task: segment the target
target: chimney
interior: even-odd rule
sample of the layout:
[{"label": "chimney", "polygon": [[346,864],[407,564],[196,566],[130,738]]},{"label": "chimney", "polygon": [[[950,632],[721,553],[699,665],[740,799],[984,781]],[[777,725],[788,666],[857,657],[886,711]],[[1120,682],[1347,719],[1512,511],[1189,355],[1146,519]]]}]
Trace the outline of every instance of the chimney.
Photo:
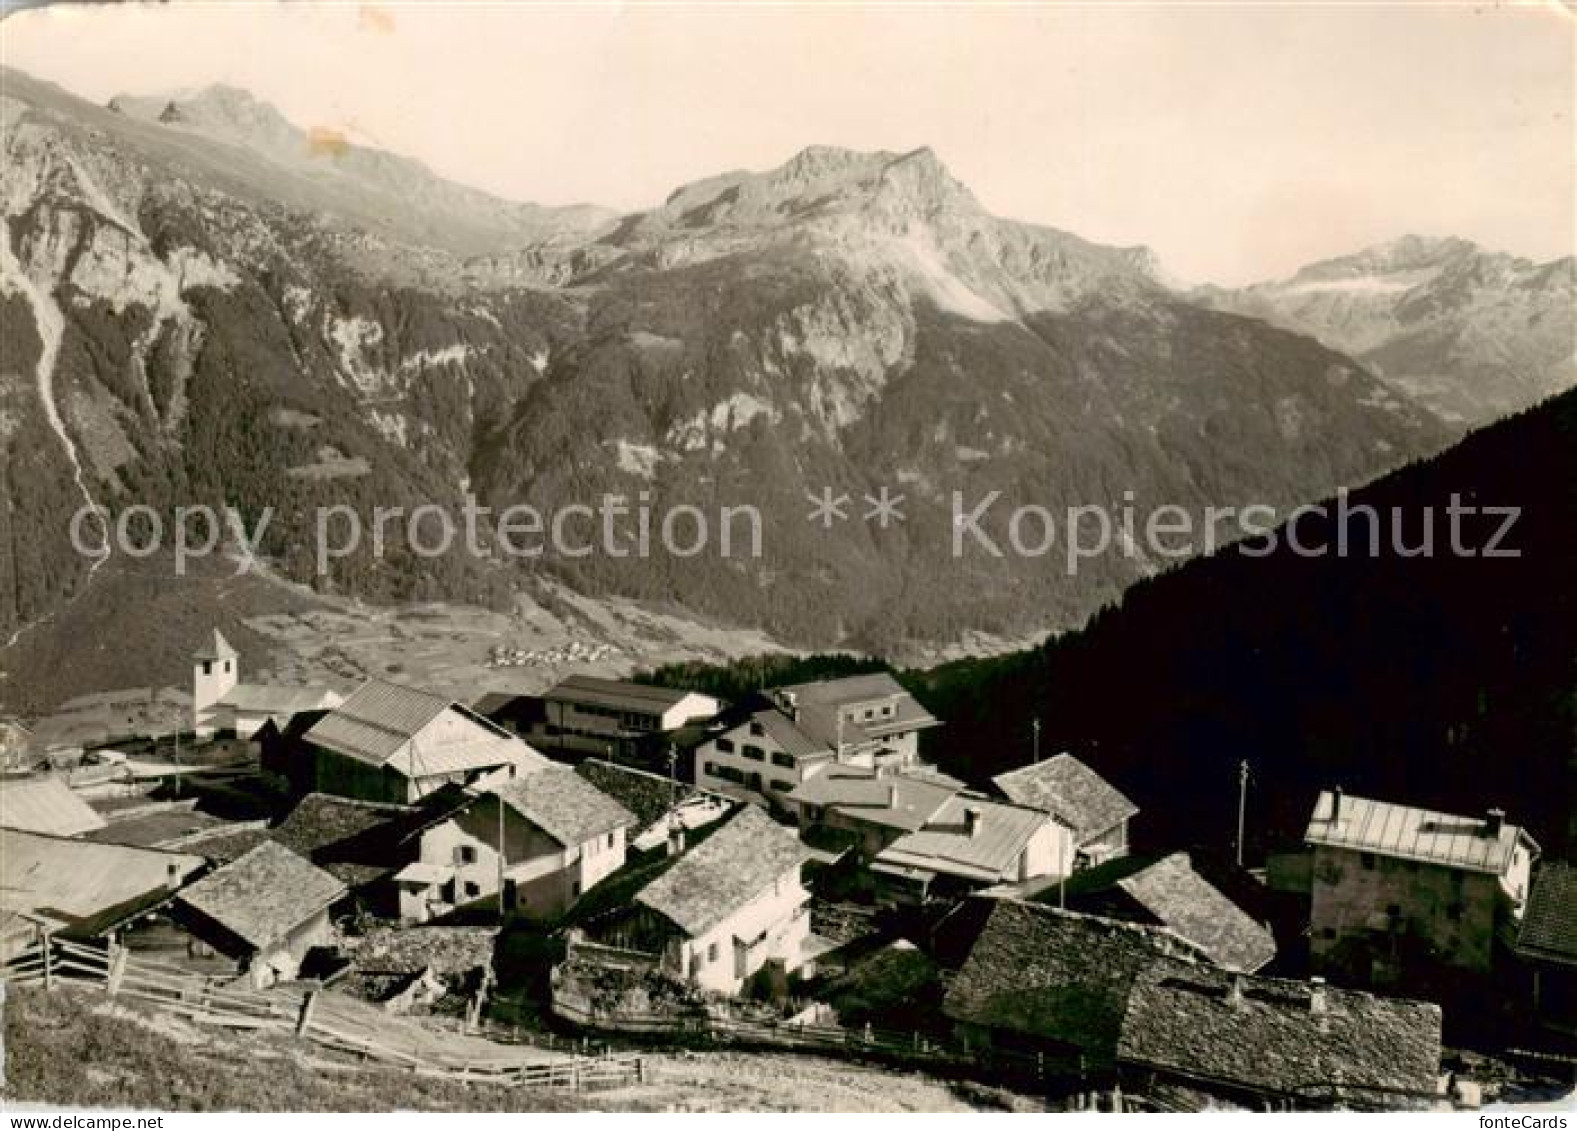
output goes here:
[{"label": "chimney", "polygon": [[977,806],[968,806],[964,812],[966,834],[972,838],[979,834],[983,821],[982,811]]},{"label": "chimney", "polygon": [[1503,829],[1505,816],[1504,810],[1497,808],[1490,808],[1486,814],[1483,831],[1484,836],[1489,839],[1494,839],[1499,837]]},{"label": "chimney", "polygon": [[899,805],[899,788],[896,781],[889,782],[887,793],[887,807],[890,809],[897,809]]},{"label": "chimney", "polygon": [[1244,1002],[1243,985],[1243,977],[1241,973],[1233,972],[1230,976],[1227,995],[1227,1004],[1233,1008],[1240,1008]]},{"label": "chimney", "polygon": [[797,693],[790,691],[781,691],[778,697],[781,710],[793,721],[798,722]]},{"label": "chimney", "polygon": [[1310,979],[1310,995],[1309,1004],[1311,1014],[1324,1015],[1327,1011],[1327,1001],[1325,979],[1319,976],[1315,976]]},{"label": "chimney", "polygon": [[674,821],[670,823],[667,841],[667,855],[671,857],[679,856],[684,852],[686,839],[685,828],[682,823]]},{"label": "chimney", "polygon": [[181,865],[173,860],[167,863],[166,876],[166,888],[170,891],[179,890],[182,885],[182,872]]},{"label": "chimney", "polygon": [[1330,824],[1335,824],[1340,821],[1343,798],[1343,791],[1342,787],[1338,785],[1332,790],[1332,803],[1330,819]]}]

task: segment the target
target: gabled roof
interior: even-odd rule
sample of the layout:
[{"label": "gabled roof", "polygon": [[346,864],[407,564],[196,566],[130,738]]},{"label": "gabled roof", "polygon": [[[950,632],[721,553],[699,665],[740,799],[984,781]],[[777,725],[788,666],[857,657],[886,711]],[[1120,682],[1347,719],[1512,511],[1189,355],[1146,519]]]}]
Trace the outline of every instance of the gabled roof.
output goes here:
[{"label": "gabled roof", "polygon": [[305,732],[304,741],[372,766],[387,766],[415,779],[513,764],[524,767],[546,765],[542,756],[503,729],[442,695],[378,680],[370,680]]},{"label": "gabled roof", "polygon": [[0,778],[0,826],[61,836],[76,836],[104,828],[107,822],[61,779],[49,776],[26,778]]},{"label": "gabled roof", "polygon": [[875,769],[850,765],[832,765],[806,779],[788,797],[797,804],[825,807],[862,821],[911,831],[919,829],[936,816],[943,805],[962,788],[900,774],[880,777]]},{"label": "gabled roof", "polygon": [[667,918],[691,937],[700,936],[773,887],[777,881],[797,869],[809,855],[794,831],[779,824],[756,806],[745,806],[740,813],[683,856],[635,896],[636,901]]},{"label": "gabled roof", "polygon": [[274,841],[268,841],[181,891],[177,901],[191,907],[257,950],[269,947],[317,915],[345,893],[345,884]]},{"label": "gabled roof", "polygon": [[622,805],[595,787],[567,766],[550,766],[498,786],[493,791],[506,805],[565,847],[574,847],[619,828],[630,828],[637,819]]},{"label": "gabled roof", "polygon": [[1134,803],[1088,766],[1071,754],[1063,753],[1048,759],[997,776],[992,781],[1003,794],[1015,803],[1048,812],[1076,832],[1081,841],[1100,835],[1140,811]]},{"label": "gabled roof", "polygon": [[200,661],[211,661],[238,658],[238,654],[218,629],[214,629],[211,638],[202,645],[194,654],[193,659]]},{"label": "gabled roof", "polygon": [[1192,869],[1187,853],[1176,853],[1116,882],[1119,887],[1174,933],[1196,946],[1211,962],[1230,970],[1252,973],[1266,966],[1277,954],[1273,935]]},{"label": "gabled roof", "polygon": [[628,681],[577,674],[565,678],[542,695],[545,700],[584,703],[636,712],[661,713],[700,693]]},{"label": "gabled roof", "polygon": [[1522,917],[1516,950],[1525,957],[1538,960],[1577,965],[1577,866],[1568,863],[1548,861],[1542,865],[1535,879]]},{"label": "gabled roof", "polygon": [[[951,795],[922,827],[898,838],[875,857],[876,863],[896,868],[918,869],[990,882],[1008,877],[1032,836],[1049,821],[1046,815],[1039,811],[968,796]],[[980,818],[974,834],[969,833],[967,810],[976,809]]]},{"label": "gabled roof", "polygon": [[162,901],[173,894],[174,887],[205,865],[202,856],[83,841],[12,829],[0,829],[0,907],[43,917],[75,927],[94,922],[107,929],[139,909]]},{"label": "gabled roof", "polygon": [[[1381,1106],[1397,1106],[1397,1091],[1426,1099],[1435,1093],[1440,1064],[1442,1014],[1437,1004],[1413,1001],[1276,979],[1240,978],[1237,995],[1232,992],[1234,975],[1208,967],[1163,961],[1152,964],[1134,981],[1117,1049],[1120,1060],[1250,1092],[1319,1101],[1330,1097],[1330,1085],[1345,1084],[1350,1102],[1361,1104],[1366,1096]],[[1313,1011],[1313,994],[1322,994],[1324,1012]]]},{"label": "gabled roof", "polygon": [[1527,836],[1519,827],[1503,823],[1496,835],[1487,835],[1489,826],[1484,818],[1467,817],[1347,795],[1340,796],[1326,790],[1318,797],[1305,837],[1309,844],[1340,848],[1502,876],[1511,865],[1516,848]]},{"label": "gabled roof", "polygon": [[292,686],[255,683],[238,683],[215,704],[245,712],[284,716],[294,715],[301,712],[333,707],[341,703],[341,697],[328,688]]},{"label": "gabled roof", "polygon": [[996,901],[980,934],[944,1000],[944,1013],[955,1020],[1082,1048],[1098,1057],[1114,1054],[1134,980],[1159,957],[1186,954],[1187,948],[1164,930],[1012,900]]}]

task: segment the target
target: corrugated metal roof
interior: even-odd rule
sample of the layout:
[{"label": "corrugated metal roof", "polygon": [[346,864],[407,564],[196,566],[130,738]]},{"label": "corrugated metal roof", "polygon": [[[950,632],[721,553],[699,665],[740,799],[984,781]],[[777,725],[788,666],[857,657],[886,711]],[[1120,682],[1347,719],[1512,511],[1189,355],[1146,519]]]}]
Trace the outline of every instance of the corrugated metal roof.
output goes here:
[{"label": "corrugated metal roof", "polygon": [[63,781],[54,777],[44,776],[21,779],[0,779],[0,826],[67,837],[75,836],[105,828],[106,821]]},{"label": "corrugated metal roof", "polygon": [[1510,866],[1516,847],[1525,834],[1518,827],[1503,823],[1497,835],[1486,835],[1488,825],[1484,818],[1465,817],[1347,795],[1342,797],[1338,813],[1333,792],[1325,791],[1319,796],[1304,839],[1310,844],[1334,847],[1500,875]]},{"label": "corrugated metal roof", "polygon": [[[1042,812],[971,797],[956,796],[950,798],[923,828],[900,837],[875,857],[881,863],[985,880],[1017,878],[1006,874],[1013,870],[1032,835],[1049,820]],[[966,811],[971,809],[979,811],[979,823],[973,836],[968,830]]]},{"label": "corrugated metal roof", "polygon": [[67,923],[91,919],[111,910],[168,890],[172,878],[181,883],[205,865],[201,856],[90,842],[12,829],[0,829],[0,902],[6,909],[41,915]]},{"label": "corrugated metal roof", "polygon": [[454,704],[448,698],[426,691],[373,679],[365,683],[346,700],[317,723],[306,735],[308,741],[373,765],[382,765],[399,752],[424,728]]},{"label": "corrugated metal roof", "polygon": [[547,760],[518,738],[459,704],[434,693],[372,679],[311,727],[304,736],[305,741],[370,765],[391,767],[414,779],[510,765],[540,768]]}]

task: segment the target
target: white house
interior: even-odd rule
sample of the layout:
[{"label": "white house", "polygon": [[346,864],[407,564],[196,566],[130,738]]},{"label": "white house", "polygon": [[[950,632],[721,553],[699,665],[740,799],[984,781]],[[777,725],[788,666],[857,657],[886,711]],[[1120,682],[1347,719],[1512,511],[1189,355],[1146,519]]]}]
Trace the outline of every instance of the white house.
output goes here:
[{"label": "white house", "polygon": [[701,788],[746,800],[763,800],[780,807],[797,787],[829,765],[839,764],[878,769],[901,769],[919,766],[919,733],[940,723],[887,673],[875,673],[848,678],[795,685],[769,691],[726,718],[723,726],[695,748],[694,781]]},{"label": "white house", "polygon": [[1127,855],[1129,843],[1129,823],[1140,809],[1109,782],[1072,754],[1064,753],[994,777],[993,784],[1013,803],[1046,812],[1074,831],[1079,866],[1093,866]]},{"label": "white house", "polygon": [[660,953],[662,968],[703,988],[725,994],[736,994],[752,976],[772,964],[785,975],[804,971],[812,957],[807,892],[801,883],[800,868],[809,854],[792,829],[780,825],[757,807],[748,806],[676,861],[635,896],[640,931],[624,933],[625,940],[640,938],[643,949]]},{"label": "white house", "polygon": [[420,922],[467,903],[498,895],[502,881],[505,909],[543,918],[564,912],[585,892],[625,863],[627,834],[637,818],[568,767],[551,766],[499,784],[481,794],[468,797],[421,832],[418,858],[395,874],[401,920]]},{"label": "white house", "polygon": [[1075,853],[1074,832],[1044,812],[959,793],[951,797],[919,827],[895,839],[873,857],[872,871],[921,895],[936,885],[956,891],[1065,875],[1072,871]]}]

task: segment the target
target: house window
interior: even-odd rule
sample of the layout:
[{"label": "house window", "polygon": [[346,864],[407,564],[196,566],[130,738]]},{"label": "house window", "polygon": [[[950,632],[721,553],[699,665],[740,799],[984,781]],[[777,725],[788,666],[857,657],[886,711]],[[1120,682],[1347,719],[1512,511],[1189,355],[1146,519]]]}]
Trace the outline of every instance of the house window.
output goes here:
[{"label": "house window", "polygon": [[609,832],[606,837],[606,845],[610,850],[615,846],[615,833]]},{"label": "house window", "polygon": [[581,893],[582,886],[579,880],[571,882],[571,892],[572,898],[578,898]]},{"label": "house window", "polygon": [[764,728],[760,722],[752,721],[749,726],[749,733],[753,736],[759,737],[764,735]]},{"label": "house window", "polygon": [[212,663],[209,661],[203,661],[202,666],[202,674],[207,675],[212,674]]},{"label": "house window", "polygon": [[771,762],[775,766],[793,769],[795,765],[795,758],[791,755],[779,752],[774,752],[771,756]]},{"label": "house window", "polygon": [[765,760],[765,751],[760,747],[753,745],[745,745],[742,751],[745,758],[749,760],[760,762]]},{"label": "house window", "polygon": [[719,954],[719,947],[718,943],[714,941],[708,945],[706,959],[707,963],[714,963],[718,960]]},{"label": "house window", "polygon": [[481,893],[481,889],[478,883],[471,881],[466,881],[463,886],[463,894],[466,899],[474,899],[480,897]]},{"label": "house window", "polygon": [[475,847],[470,845],[457,845],[454,850],[454,862],[461,865],[474,864],[477,860],[477,851]]},{"label": "house window", "polygon": [[724,738],[720,738],[716,740],[715,746],[718,752],[723,753],[733,753],[735,749],[735,745],[731,740]]},{"label": "house window", "polygon": [[784,793],[791,792],[795,787],[793,782],[777,779],[772,779],[769,784],[771,790]]}]

